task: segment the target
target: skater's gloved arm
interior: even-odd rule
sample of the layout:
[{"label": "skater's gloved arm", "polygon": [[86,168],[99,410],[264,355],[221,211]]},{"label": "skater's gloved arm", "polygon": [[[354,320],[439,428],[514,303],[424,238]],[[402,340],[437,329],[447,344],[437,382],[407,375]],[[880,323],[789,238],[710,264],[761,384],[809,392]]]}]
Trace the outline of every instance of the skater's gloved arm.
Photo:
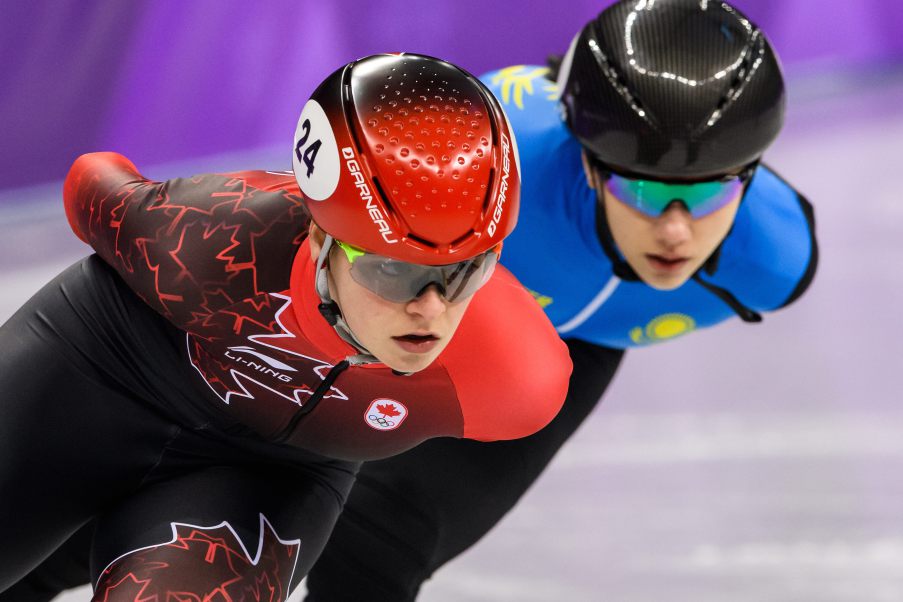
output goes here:
[{"label": "skater's gloved arm", "polygon": [[191,325],[216,311],[263,291],[284,290],[288,285],[292,260],[307,231],[309,219],[291,174],[256,172],[203,175],[157,182],[146,179],[129,160],[115,152],[83,154],[72,166],[64,184],[64,201],[68,220],[74,232],[103,258],[145,302],[182,329],[191,330]]}]

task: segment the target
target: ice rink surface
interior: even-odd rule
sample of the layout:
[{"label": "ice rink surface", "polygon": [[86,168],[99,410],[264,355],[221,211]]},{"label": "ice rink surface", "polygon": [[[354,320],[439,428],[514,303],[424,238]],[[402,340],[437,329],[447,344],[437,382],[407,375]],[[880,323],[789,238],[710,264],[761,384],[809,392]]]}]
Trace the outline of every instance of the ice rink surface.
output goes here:
[{"label": "ice rink surface", "polygon": [[[735,321],[662,345],[631,351],[602,404],[516,509],[487,539],[439,572],[420,596],[426,602],[538,601],[691,602],[896,602],[903,600],[903,351],[903,159],[903,73],[887,73],[854,80],[813,80],[791,89],[788,126],[765,159],[815,203],[822,262],[814,284],[801,301],[753,326]],[[0,202],[0,315],[3,319],[56,272],[87,251],[68,230],[56,186],[4,193],[20,202]],[[208,169],[285,168],[265,152],[200,161],[184,171],[144,169],[152,177],[176,177]],[[87,589],[60,596],[57,602],[88,600]]]}]

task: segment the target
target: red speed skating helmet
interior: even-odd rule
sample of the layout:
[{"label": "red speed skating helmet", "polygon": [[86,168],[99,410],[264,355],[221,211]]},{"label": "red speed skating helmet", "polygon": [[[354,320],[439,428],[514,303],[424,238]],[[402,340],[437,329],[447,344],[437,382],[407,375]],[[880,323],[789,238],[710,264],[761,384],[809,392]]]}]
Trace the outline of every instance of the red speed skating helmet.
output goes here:
[{"label": "red speed skating helmet", "polygon": [[520,186],[519,163],[515,141],[503,109],[480,80],[448,62],[418,54],[380,54],[353,61],[331,74],[315,91],[302,110],[294,138],[293,170],[314,222],[332,237],[373,253],[411,263],[433,265],[449,264],[473,257],[497,246],[514,228],[518,213]]}]

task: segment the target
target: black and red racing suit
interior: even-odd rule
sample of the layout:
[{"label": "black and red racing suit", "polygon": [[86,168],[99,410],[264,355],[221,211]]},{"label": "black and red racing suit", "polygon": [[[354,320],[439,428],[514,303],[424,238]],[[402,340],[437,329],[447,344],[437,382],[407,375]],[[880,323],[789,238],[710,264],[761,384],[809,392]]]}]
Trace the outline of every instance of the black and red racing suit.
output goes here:
[{"label": "black and red racing suit", "polygon": [[[357,354],[320,315],[314,283],[315,268],[306,239],[310,218],[290,173],[246,172],[150,182],[121,154],[99,153],[81,156],[70,171],[63,193],[72,230],[97,251],[50,282],[0,329],[3,422],[0,428],[0,528],[7,536],[0,566],[0,591],[14,584],[79,528],[90,522],[97,600],[141,600],[174,592],[203,599],[219,591],[227,600],[282,600],[312,565],[340,511],[359,461],[392,456],[435,436],[497,441],[529,435],[551,421],[564,399],[570,367],[567,350],[531,296],[501,267],[473,299],[453,339],[430,367],[409,376],[398,375],[383,364],[355,365],[345,359]],[[22,581],[9,590],[20,599],[38,586]]]}]

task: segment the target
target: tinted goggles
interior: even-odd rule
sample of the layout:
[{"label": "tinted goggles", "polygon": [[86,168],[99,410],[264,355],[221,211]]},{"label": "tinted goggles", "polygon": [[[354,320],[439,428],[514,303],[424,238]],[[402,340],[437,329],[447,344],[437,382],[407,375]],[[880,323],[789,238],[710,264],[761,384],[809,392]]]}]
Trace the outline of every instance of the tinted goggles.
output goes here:
[{"label": "tinted goggles", "polygon": [[677,201],[684,205],[693,218],[700,218],[720,209],[742,195],[745,185],[754,171],[756,165],[751,165],[739,174],[727,176],[716,180],[684,183],[671,183],[623,176],[603,169],[604,185],[610,194],[619,201],[648,215],[654,217],[661,215],[668,206]]},{"label": "tinted goggles", "polygon": [[436,285],[443,296],[450,302],[467,298],[472,295],[488,281],[493,272],[499,257],[500,245],[482,254],[468,260],[452,264],[436,266],[413,264],[375,254],[368,253],[358,248],[339,241],[334,241],[343,250],[351,266],[350,274],[354,281],[388,301],[399,303],[408,302],[418,297],[431,285]]}]

